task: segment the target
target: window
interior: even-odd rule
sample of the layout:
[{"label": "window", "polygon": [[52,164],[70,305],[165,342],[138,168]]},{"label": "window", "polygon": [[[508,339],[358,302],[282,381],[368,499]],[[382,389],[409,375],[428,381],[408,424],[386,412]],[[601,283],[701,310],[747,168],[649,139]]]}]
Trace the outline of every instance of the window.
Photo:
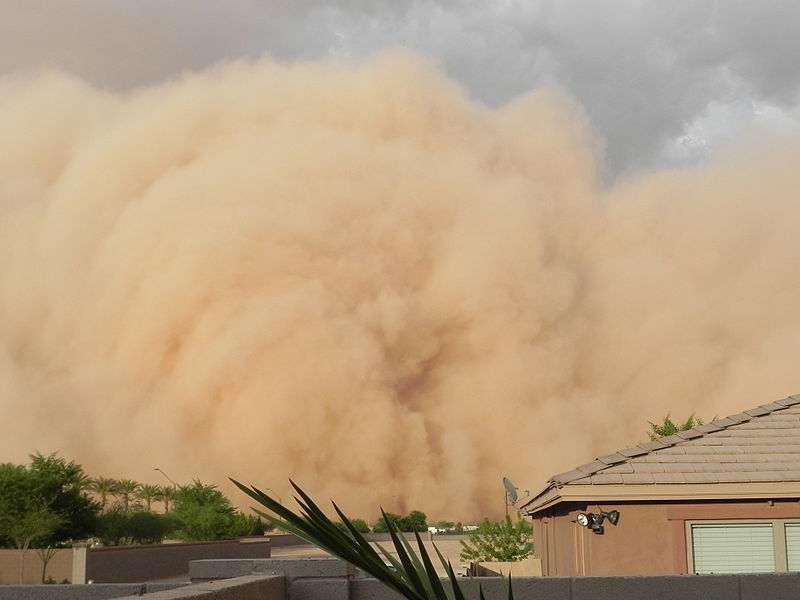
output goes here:
[{"label": "window", "polygon": [[687,546],[689,571],[695,573],[750,573],[784,571],[800,571],[800,522],[777,520],[728,521],[687,522]]},{"label": "window", "polygon": [[790,571],[800,571],[800,523],[785,523],[785,539],[788,569]]}]

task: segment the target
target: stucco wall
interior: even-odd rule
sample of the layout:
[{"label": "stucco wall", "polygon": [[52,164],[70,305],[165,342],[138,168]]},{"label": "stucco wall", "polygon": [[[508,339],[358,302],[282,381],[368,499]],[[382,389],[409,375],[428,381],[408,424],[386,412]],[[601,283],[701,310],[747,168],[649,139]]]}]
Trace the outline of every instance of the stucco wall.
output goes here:
[{"label": "stucco wall", "polygon": [[[3,549],[0,553],[0,584],[19,584],[19,550]],[[72,573],[72,549],[60,549],[48,564],[47,575],[52,577],[57,583],[66,579],[71,581]],[[42,562],[35,550],[28,550],[25,554],[23,575],[24,573],[23,583],[28,584],[41,583]]]},{"label": "stucco wall", "polygon": [[[534,555],[542,560],[543,574],[547,576],[606,575],[666,575],[687,573],[685,521],[690,520],[723,519],[773,519],[800,518],[800,503],[793,501],[761,501],[740,501],[600,504],[563,503],[538,515],[534,522]],[[604,511],[619,510],[620,518],[616,527],[606,522],[604,534],[596,534],[574,522],[579,512],[600,512],[600,506]]]}]

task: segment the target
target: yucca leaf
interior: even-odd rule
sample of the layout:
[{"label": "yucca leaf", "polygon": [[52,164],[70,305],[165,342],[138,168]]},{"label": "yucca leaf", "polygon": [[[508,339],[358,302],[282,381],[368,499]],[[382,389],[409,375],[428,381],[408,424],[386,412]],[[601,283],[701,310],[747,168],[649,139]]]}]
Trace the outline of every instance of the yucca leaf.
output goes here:
[{"label": "yucca leaf", "polygon": [[[230,480],[242,491],[275,515],[252,508],[272,526],[289,532],[348,562],[374,577],[409,600],[450,600],[419,535],[415,533],[419,555],[405,537],[399,533],[396,526],[381,508],[397,557],[391,554],[378,543],[377,547],[391,568],[357,530],[334,502],[333,507],[344,525],[345,531],[337,527],[307,494],[290,479],[291,484],[298,494],[295,499],[300,508],[300,514],[295,513],[254,486],[248,487],[236,481]],[[452,584],[454,600],[467,600],[452,567],[434,544],[434,548]],[[508,600],[514,600],[509,573]],[[479,585],[479,600],[485,600],[484,592]]]},{"label": "yucca leaf", "polygon": [[436,552],[441,563],[444,567],[446,571],[453,588],[454,600],[466,600],[465,596],[457,579],[455,573],[449,560],[446,560],[435,544],[433,544],[434,549]]},{"label": "yucca leaf", "polygon": [[403,568],[403,573],[407,581],[417,592],[424,596],[426,591],[424,586],[411,560],[407,551],[400,540],[397,533],[395,524],[387,516],[385,512],[381,509],[382,515],[387,525],[387,528]]},{"label": "yucca leaf", "polygon": [[427,573],[427,580],[431,583],[433,594],[438,598],[447,599],[447,595],[441,583],[441,581],[432,563],[428,554],[423,545],[421,538],[416,531],[415,535],[418,546],[421,559]]}]

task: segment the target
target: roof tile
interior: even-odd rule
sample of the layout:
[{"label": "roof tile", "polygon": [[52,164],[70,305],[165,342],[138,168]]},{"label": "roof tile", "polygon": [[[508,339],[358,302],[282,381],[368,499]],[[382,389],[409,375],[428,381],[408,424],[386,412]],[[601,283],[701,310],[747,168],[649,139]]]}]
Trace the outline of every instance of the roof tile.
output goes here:
[{"label": "roof tile", "polygon": [[695,463],[686,463],[682,462],[680,463],[664,464],[664,472],[681,472],[685,473],[690,472],[695,472]]},{"label": "roof tile", "polygon": [[597,459],[607,464],[611,465],[626,461],[627,459],[625,456],[617,452],[600,457]]},{"label": "roof tile", "polygon": [[694,428],[701,433],[710,433],[722,430],[724,428],[712,422],[711,423],[701,424]]},{"label": "roof tile", "polygon": [[574,470],[555,475],[551,479],[556,485],[560,485],[569,483],[584,477],[587,475],[583,472],[575,468]]},{"label": "roof tile", "polygon": [[677,435],[671,435],[660,439],[664,444],[672,445],[681,443],[686,440]]},{"label": "roof tile", "polygon": [[697,472],[693,473],[687,473],[683,474],[687,483],[714,483],[718,482],[717,475],[714,473]]},{"label": "roof tile", "polygon": [[651,484],[655,482],[653,474],[639,473],[635,473],[631,474],[621,474],[623,484]]},{"label": "roof tile", "polygon": [[646,453],[649,451],[639,446],[635,446],[633,447],[624,449],[617,451],[621,454],[629,458],[641,455]]},{"label": "roof tile", "polygon": [[536,511],[536,506],[553,500],[547,494],[564,485],[635,485],[695,483],[699,484],[765,482],[800,482],[800,395],[794,395],[681,432],[602,456],[573,470],[553,476],[547,489],[528,502],[525,510]]},{"label": "roof tile", "polygon": [[747,414],[743,413],[738,413],[733,415],[729,415],[727,418],[734,421],[738,423],[742,423],[743,422],[751,420],[751,416]]},{"label": "roof tile", "polygon": [[696,438],[702,436],[703,434],[695,429],[691,429],[689,430],[681,431],[674,434],[687,440]]},{"label": "roof tile", "polygon": [[593,461],[577,467],[577,470],[581,471],[586,474],[592,474],[604,469],[609,465],[599,460],[595,460]]},{"label": "roof tile", "polygon": [[612,473],[604,472],[593,475],[591,478],[592,483],[600,485],[609,484],[619,484],[623,483],[622,475]]},{"label": "roof tile", "polygon": [[686,479],[686,475],[682,473],[653,473],[654,483],[660,484],[669,483],[687,483]]},{"label": "roof tile", "polygon": [[780,400],[775,401],[776,404],[779,404],[785,407],[793,406],[794,405],[800,403],[800,396],[790,396]]},{"label": "roof tile", "polygon": [[603,471],[603,473],[614,473],[618,474],[623,473],[629,473],[640,472],[637,465],[635,469],[633,464],[629,463],[619,463],[621,464],[614,465]]},{"label": "roof tile", "polygon": [[648,451],[661,449],[669,447],[672,444],[665,442],[664,438],[660,438],[646,443],[641,444],[637,447]]}]

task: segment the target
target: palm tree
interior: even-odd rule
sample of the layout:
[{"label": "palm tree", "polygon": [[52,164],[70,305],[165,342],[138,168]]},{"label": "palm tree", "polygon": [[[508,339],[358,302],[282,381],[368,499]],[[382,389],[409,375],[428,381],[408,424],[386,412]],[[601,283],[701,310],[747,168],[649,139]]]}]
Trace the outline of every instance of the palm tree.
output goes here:
[{"label": "palm tree", "polygon": [[136,497],[145,502],[146,510],[151,511],[152,500],[160,500],[162,496],[161,486],[156,485],[142,484],[136,493]]},{"label": "palm tree", "polygon": [[159,500],[163,502],[164,506],[164,512],[167,513],[170,511],[170,502],[174,501],[177,491],[175,487],[171,486],[160,486],[160,496]]},{"label": "palm tree", "polygon": [[112,495],[117,493],[117,483],[115,479],[102,477],[92,478],[89,489],[100,496],[101,502],[101,510],[105,510],[108,495]]},{"label": "palm tree", "polygon": [[141,484],[133,480],[127,479],[116,480],[116,489],[115,494],[122,499],[125,512],[129,511],[130,498],[138,491],[141,486]]}]

